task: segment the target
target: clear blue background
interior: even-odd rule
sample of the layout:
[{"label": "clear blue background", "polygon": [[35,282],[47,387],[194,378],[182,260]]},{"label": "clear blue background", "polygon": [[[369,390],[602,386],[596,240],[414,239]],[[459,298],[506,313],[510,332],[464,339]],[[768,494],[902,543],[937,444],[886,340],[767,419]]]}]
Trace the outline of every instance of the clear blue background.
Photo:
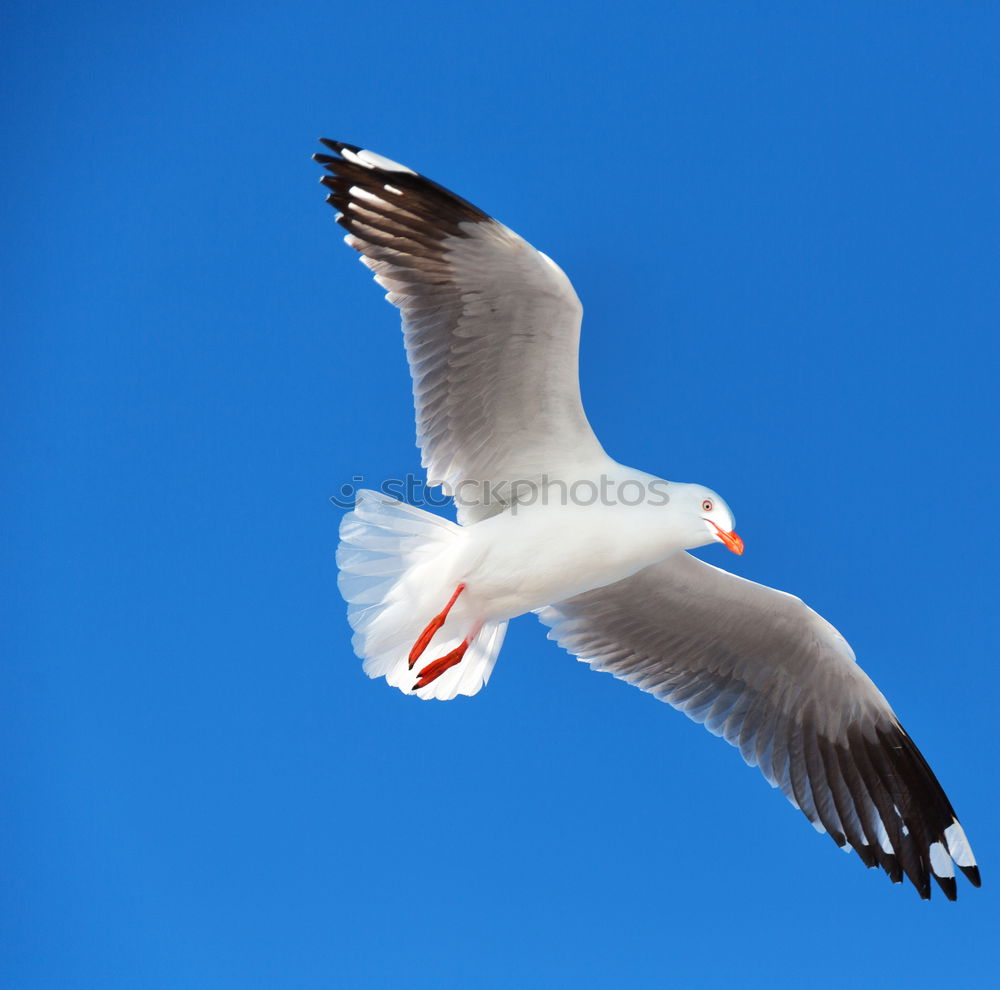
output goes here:
[{"label": "clear blue background", "polygon": [[[1000,138],[999,12],[995,4],[442,3],[8,3],[2,16],[4,358],[2,362],[4,603],[2,884],[4,986],[23,988],[147,988],[976,986],[997,978],[998,866],[996,427]],[[627,463],[718,488],[734,506],[747,555],[705,551],[711,561],[801,595],[844,631],[941,778],[983,863],[984,889],[926,903],[837,850],[723,744],[666,706],[563,655],[531,617],[514,622],[489,689],[448,705],[415,701],[364,677],[351,651],[333,560],[339,514],[328,499],[356,474],[371,484],[420,469],[397,317],[341,240],[309,157],[320,134],[365,145],[410,164],[489,210],[555,258],[576,282],[586,310],[581,372],[588,412],[608,451]]]}]

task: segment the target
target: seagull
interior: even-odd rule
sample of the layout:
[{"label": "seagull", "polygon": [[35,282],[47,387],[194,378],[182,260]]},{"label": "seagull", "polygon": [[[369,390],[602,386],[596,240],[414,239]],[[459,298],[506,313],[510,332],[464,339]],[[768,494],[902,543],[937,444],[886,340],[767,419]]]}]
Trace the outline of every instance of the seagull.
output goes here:
[{"label": "seagull", "polygon": [[686,552],[716,542],[739,555],[744,549],[725,499],[705,486],[675,482],[620,464],[606,454],[587,421],[578,386],[578,350],[583,308],[568,278],[552,260],[482,210],[401,164],[356,146],[321,138],[329,153],[314,154],[346,238],[400,312],[415,401],[418,441],[428,482],[455,500],[457,523],[378,492],[362,490],[340,528],[338,585],[347,604],[354,646],[367,674],[423,699],[474,695],[488,682],[510,618],[533,611],[549,629],[548,636],[578,659],[658,697],[737,748],[816,828],[898,884],[906,876],[922,898],[930,898],[932,876],[949,900],[957,899],[956,866],[976,888],[981,878],[966,835],[934,774],[841,633],[798,598],[728,573]]}]

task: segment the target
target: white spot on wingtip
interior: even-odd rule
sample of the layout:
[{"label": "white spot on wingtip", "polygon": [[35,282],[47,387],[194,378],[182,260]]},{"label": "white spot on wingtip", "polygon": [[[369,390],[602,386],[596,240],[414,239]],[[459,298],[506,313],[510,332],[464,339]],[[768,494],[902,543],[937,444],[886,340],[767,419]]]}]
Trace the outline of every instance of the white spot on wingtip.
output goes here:
[{"label": "white spot on wingtip", "polygon": [[953,819],[953,824],[947,827],[944,832],[944,837],[948,847],[948,851],[952,859],[961,867],[973,867],[977,865],[963,829],[957,821]]},{"label": "white spot on wingtip", "polygon": [[397,195],[402,195],[401,190],[387,183],[383,187],[385,190]]},{"label": "white spot on wingtip", "polygon": [[410,169],[403,165],[374,152],[366,150],[362,150],[357,153],[356,158],[360,164],[370,168],[376,168],[388,171],[412,174],[416,174]]},{"label": "white spot on wingtip", "polygon": [[886,829],[880,819],[877,824],[878,826],[878,841],[883,851],[887,854],[894,854]]},{"label": "white spot on wingtip", "polygon": [[929,852],[932,870],[939,877],[954,877],[954,871],[951,858],[945,850],[944,846],[939,842],[934,842],[929,847]]}]

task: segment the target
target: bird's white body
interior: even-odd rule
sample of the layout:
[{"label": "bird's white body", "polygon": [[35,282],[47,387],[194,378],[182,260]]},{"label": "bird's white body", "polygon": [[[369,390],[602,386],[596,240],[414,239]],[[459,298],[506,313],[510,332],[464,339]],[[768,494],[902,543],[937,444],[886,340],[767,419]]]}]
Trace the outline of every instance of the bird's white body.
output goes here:
[{"label": "bird's white body", "polygon": [[[371,492],[363,493],[363,502],[346,518],[341,537],[351,553],[341,554],[341,588],[351,605],[356,649],[365,659],[367,672],[419,697],[444,699],[477,692],[489,678],[508,619],[619,581],[682,550],[707,543],[713,538],[705,525],[693,525],[682,503],[701,500],[709,491],[699,486],[671,483],[606,460],[602,471],[574,483],[574,490],[559,484],[546,484],[502,512],[462,527]],[[425,649],[444,655],[467,639],[473,646],[461,665],[418,687],[406,653],[432,617],[452,598],[461,589],[440,628],[429,639]],[[711,513],[732,524],[729,510],[721,500]],[[364,552],[373,548],[380,556],[373,559]],[[373,596],[370,577],[378,577]],[[384,556],[394,561],[387,571]]]},{"label": "bird's white body", "polygon": [[[582,502],[564,501],[562,487],[548,491],[548,500],[516,505],[513,509],[462,528],[443,580],[448,592],[461,582],[467,585],[466,609],[490,619],[509,619],[556,601],[563,601],[583,592],[615,582],[692,545],[686,522],[671,510],[670,504],[652,500],[635,505],[597,501],[584,504],[609,476],[608,472],[591,479],[580,479],[576,494],[587,493]],[[664,493],[677,486],[643,475],[634,487],[658,481]],[[622,478],[639,479],[640,472],[618,472]]]}]

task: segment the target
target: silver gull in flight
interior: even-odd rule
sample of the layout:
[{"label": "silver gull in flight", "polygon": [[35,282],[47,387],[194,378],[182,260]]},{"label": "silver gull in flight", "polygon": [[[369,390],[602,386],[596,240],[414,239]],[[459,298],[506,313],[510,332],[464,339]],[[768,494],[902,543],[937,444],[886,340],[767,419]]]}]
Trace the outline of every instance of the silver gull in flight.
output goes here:
[{"label": "silver gull in flight", "polygon": [[796,597],[732,575],[685,552],[717,541],[739,554],[744,548],[725,499],[704,486],[672,482],[620,464],[606,454],[585,417],[578,385],[578,348],[582,308],[569,279],[553,261],[478,208],[408,168],[367,150],[323,139],[331,154],[316,154],[345,236],[400,311],[415,400],[418,440],[428,481],[456,500],[458,524],[376,492],[362,492],[342,523],[337,559],[356,650],[368,674],[423,699],[475,694],[488,682],[510,619],[533,610],[550,629],[549,636],[581,660],[657,696],[732,744],[820,830],[898,883],[905,874],[925,899],[933,877],[949,899],[956,898],[956,867],[977,887],[980,874],[962,828],[932,771],[838,630]]}]

